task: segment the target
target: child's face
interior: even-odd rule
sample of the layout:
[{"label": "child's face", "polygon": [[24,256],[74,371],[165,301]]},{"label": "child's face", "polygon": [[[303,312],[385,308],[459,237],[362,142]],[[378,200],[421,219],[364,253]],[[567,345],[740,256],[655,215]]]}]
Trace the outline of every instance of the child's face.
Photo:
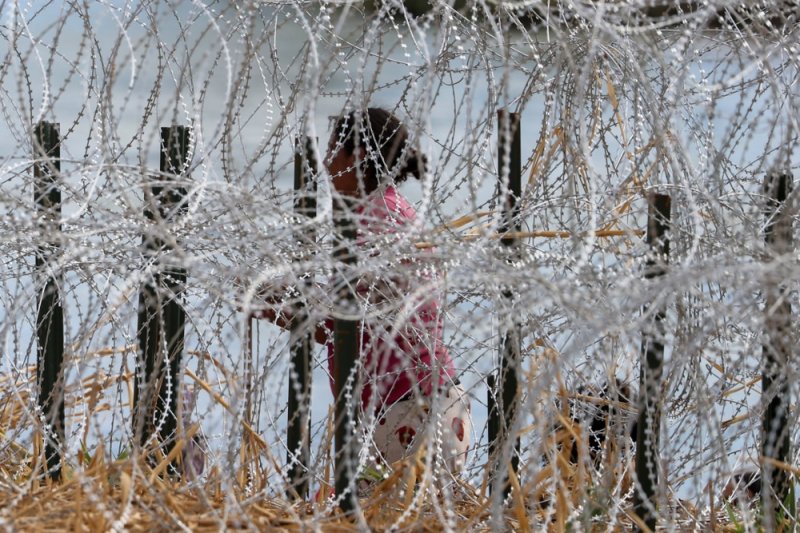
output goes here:
[{"label": "child's face", "polygon": [[358,177],[356,170],[356,158],[354,154],[349,153],[343,148],[336,149],[337,140],[335,131],[328,145],[328,152],[325,159],[325,166],[332,179],[332,183],[337,192],[344,195],[353,196],[357,196],[360,190]]}]

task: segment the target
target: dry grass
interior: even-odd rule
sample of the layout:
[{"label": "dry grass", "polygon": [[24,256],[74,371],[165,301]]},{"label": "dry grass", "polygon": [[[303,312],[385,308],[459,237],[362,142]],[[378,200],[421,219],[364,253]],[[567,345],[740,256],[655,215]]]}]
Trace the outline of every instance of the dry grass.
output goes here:
[{"label": "dry grass", "polygon": [[[253,497],[240,487],[223,488],[231,481],[222,478],[217,470],[200,486],[159,476],[142,462],[130,459],[114,462],[105,462],[99,452],[93,461],[76,469],[66,468],[62,483],[41,482],[31,477],[32,467],[25,465],[12,486],[4,482],[0,491],[0,508],[4,509],[4,517],[15,530],[102,531],[121,529],[136,531],[154,531],[188,529],[194,531],[214,531],[222,529],[241,529],[298,531],[313,524],[327,531],[358,530],[358,523],[344,516],[338,509],[328,509],[325,503],[302,501],[293,504],[283,498]],[[414,476],[411,468],[398,470],[361,500],[364,518],[373,530],[384,530],[394,527],[419,531],[441,531],[445,525],[438,519],[433,494],[429,490],[424,498],[402,489]],[[454,502],[450,519],[451,528],[475,530],[488,519],[488,507],[464,491]],[[509,525],[514,526],[514,520],[510,517]]]},{"label": "dry grass", "polygon": [[[322,503],[311,501],[290,502],[280,497],[252,496],[237,483],[226,489],[231,480],[214,472],[200,485],[158,476],[145,462],[131,460],[105,462],[101,450],[90,463],[66,469],[62,483],[38,482],[29,466],[23,466],[13,485],[7,484],[8,476],[0,489],[0,507],[7,522],[14,530],[37,531],[106,531],[110,530],[155,531],[169,530],[214,531],[222,529],[240,529],[282,531],[299,531],[314,526],[326,531],[349,531],[359,529],[359,523]],[[372,530],[381,531],[392,529],[415,531],[491,531],[491,498],[469,485],[458,486],[453,497],[447,504],[423,475],[425,465],[409,463],[396,470],[360,500],[364,520]],[[539,505],[544,481],[555,473],[549,466],[531,483],[539,487],[525,498],[513,497],[502,513],[507,530],[532,531],[547,525],[549,531],[566,531],[579,501],[587,502],[579,483],[587,483],[586,474],[559,460],[559,480],[552,505]],[[628,530],[637,519],[624,509],[615,530]],[[715,529],[720,531],[733,530],[720,516]],[[514,480],[515,494],[526,494],[526,488]],[[686,530],[693,530],[691,517],[687,516]],[[598,521],[597,531],[607,529]]]},{"label": "dry grass", "polygon": [[[26,387],[3,376],[0,380],[0,524],[21,531],[91,531],[128,530],[137,531],[246,529],[250,530],[295,531],[317,528],[326,531],[351,531],[367,525],[374,530],[443,531],[489,531],[497,524],[491,514],[496,501],[490,497],[486,482],[477,487],[457,479],[444,490],[442,484],[433,478],[422,454],[395,466],[389,477],[372,487],[360,500],[362,523],[347,517],[324,501],[291,501],[283,496],[284,486],[268,485],[281,466],[271,453],[269,444],[250,426],[242,425],[238,472],[221,472],[216,465],[196,482],[169,477],[169,461],[179,459],[184,440],[180,440],[168,458],[156,450],[147,450],[149,455],[112,460],[101,442],[92,452],[66,459],[61,483],[48,481],[42,474],[41,438],[36,432],[30,443],[13,438],[30,422],[31,399]],[[581,437],[581,428],[561,413],[561,429],[551,434],[549,464],[521,480],[511,475],[512,497],[498,511],[506,529],[518,531],[542,530],[561,531],[569,529],[571,521],[585,521],[587,509],[599,531],[607,530],[606,516],[615,515],[613,530],[627,530],[638,520],[631,512],[631,471],[620,450],[612,447],[606,452],[601,475],[582,460],[576,465],[569,462],[570,444]],[[80,381],[80,394],[68,391],[68,403],[88,408],[90,413],[109,408],[106,390],[130,380],[130,374],[114,377],[97,375]],[[700,520],[695,509],[675,504],[686,530],[709,525],[708,519]],[[207,383],[191,373],[191,377],[223,408],[228,403]],[[331,439],[327,439],[322,477],[332,481]],[[733,530],[722,511],[713,518],[714,530]],[[184,439],[190,439],[199,426],[188,427]]]}]

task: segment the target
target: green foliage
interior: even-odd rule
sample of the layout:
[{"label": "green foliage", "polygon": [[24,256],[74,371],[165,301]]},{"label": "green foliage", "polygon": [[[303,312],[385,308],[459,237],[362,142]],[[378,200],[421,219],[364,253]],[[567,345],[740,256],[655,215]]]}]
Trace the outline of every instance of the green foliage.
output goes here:
[{"label": "green foliage", "polygon": [[[784,500],[783,505],[778,511],[775,517],[776,532],[786,532],[794,530],[796,512],[794,484],[793,484]],[[749,530],[754,530],[760,533],[765,531],[764,527],[765,515],[763,502],[759,501],[754,511],[755,518],[754,523],[757,525],[748,529],[744,521],[738,516],[730,502],[725,503],[726,513],[735,533],[743,533]]]},{"label": "green foliage", "polygon": [[127,459],[130,455],[130,451],[126,446],[122,446],[116,457],[115,461],[123,461]]},{"label": "green foliage", "polygon": [[793,480],[791,480],[791,486],[783,502],[783,506],[779,510],[776,517],[776,527],[777,531],[793,531],[793,526],[795,522],[796,513],[795,498],[795,492]]},{"label": "green foliage", "polygon": [[736,514],[730,502],[726,502],[725,505],[726,512],[731,524],[734,528],[734,533],[744,533],[745,530],[744,525],[739,519]]},{"label": "green foliage", "polygon": [[90,464],[93,459],[92,455],[89,451],[84,441],[81,441],[81,447],[80,458],[82,462],[86,465]]}]

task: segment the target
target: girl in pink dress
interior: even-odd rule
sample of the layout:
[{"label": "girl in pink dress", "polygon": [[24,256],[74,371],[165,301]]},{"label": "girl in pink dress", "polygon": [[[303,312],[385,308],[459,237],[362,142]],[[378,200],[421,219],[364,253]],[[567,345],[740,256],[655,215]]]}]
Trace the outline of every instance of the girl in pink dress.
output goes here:
[{"label": "girl in pink dress", "polygon": [[[442,340],[442,315],[433,268],[416,248],[409,236],[416,219],[415,210],[395,187],[410,175],[419,179],[423,177],[425,160],[411,144],[407,129],[393,114],[381,108],[370,108],[361,113],[352,112],[337,119],[330,139],[325,164],[336,192],[359,200],[356,212],[358,222],[357,241],[363,255],[375,258],[388,250],[389,259],[396,259],[393,269],[374,275],[366,274],[358,282],[356,291],[361,302],[379,309],[376,319],[364,320],[360,341],[360,359],[363,365],[361,402],[364,417],[374,413],[376,424],[372,437],[375,450],[383,463],[390,464],[416,452],[424,437],[426,424],[435,423],[437,451],[453,471],[463,468],[470,439],[469,403],[466,395],[458,382],[450,355]],[[331,376],[335,375],[332,338],[325,336]],[[326,331],[332,331],[332,321],[326,321]]]},{"label": "girl in pink dress", "polygon": [[[429,253],[417,250],[410,236],[416,217],[415,210],[395,187],[410,175],[419,179],[423,176],[425,160],[411,144],[407,129],[392,113],[379,108],[370,108],[360,113],[353,112],[338,118],[329,142],[325,165],[336,193],[350,197],[357,205],[355,212],[358,222],[357,243],[361,256],[385,269],[365,267],[355,289],[359,303],[371,311],[360,327],[361,398],[362,420],[373,422],[372,443],[379,462],[388,465],[415,453],[426,437],[434,436],[436,454],[455,472],[463,468],[470,441],[471,430],[468,398],[457,379],[450,355],[442,340],[442,315],[434,267],[423,257]],[[333,321],[328,319],[316,329],[315,339],[327,347],[331,384],[334,393]],[[285,327],[288,320],[286,313],[267,310],[262,315]],[[427,428],[435,428],[433,436]]]}]

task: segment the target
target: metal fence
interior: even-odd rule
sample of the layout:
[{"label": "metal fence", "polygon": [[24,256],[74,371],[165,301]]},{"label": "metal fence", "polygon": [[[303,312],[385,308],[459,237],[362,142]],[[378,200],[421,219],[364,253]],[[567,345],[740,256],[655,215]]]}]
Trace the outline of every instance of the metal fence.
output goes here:
[{"label": "metal fence", "polygon": [[[629,524],[641,528],[762,522],[768,530],[795,516],[796,411],[794,310],[797,254],[792,240],[796,206],[792,174],[797,165],[797,6],[775,2],[759,9],[636,3],[435,4],[415,16],[399,2],[250,4],[151,1],[133,5],[2,5],[1,36],[8,45],[0,70],[3,146],[0,156],[0,205],[6,230],[2,246],[3,358],[0,364],[0,477],[8,522],[23,504],[21,494],[88,474],[99,458],[125,465],[129,483],[163,493],[159,479],[186,485],[236,515],[260,497],[289,502],[311,499],[319,505],[304,518],[319,526],[337,505],[365,528],[378,520],[358,482],[375,461],[369,444],[378,421],[360,412],[358,399],[365,383],[359,330],[369,321],[402,321],[418,292],[442,298],[446,344],[472,404],[472,443],[464,472],[448,472],[434,452],[442,421],[435,413],[426,421],[431,442],[407,462],[418,470],[389,469],[381,474],[406,490],[395,526],[425,511],[446,529],[459,522],[447,509],[467,500],[488,513],[470,524],[499,525],[516,508],[514,527]],[[430,164],[422,181],[400,186],[417,210],[417,221],[375,255],[356,243],[354,211],[339,203],[324,168],[330,115],[380,104],[402,118]],[[382,308],[358,297],[356,284],[400,276],[409,280],[408,295]],[[268,293],[294,316],[288,331],[252,318]],[[332,377],[314,331],[330,319],[335,373]],[[122,508],[108,502],[110,524],[125,525]],[[760,489],[747,491],[744,480],[758,479]],[[425,273],[405,267],[418,259]]]}]

